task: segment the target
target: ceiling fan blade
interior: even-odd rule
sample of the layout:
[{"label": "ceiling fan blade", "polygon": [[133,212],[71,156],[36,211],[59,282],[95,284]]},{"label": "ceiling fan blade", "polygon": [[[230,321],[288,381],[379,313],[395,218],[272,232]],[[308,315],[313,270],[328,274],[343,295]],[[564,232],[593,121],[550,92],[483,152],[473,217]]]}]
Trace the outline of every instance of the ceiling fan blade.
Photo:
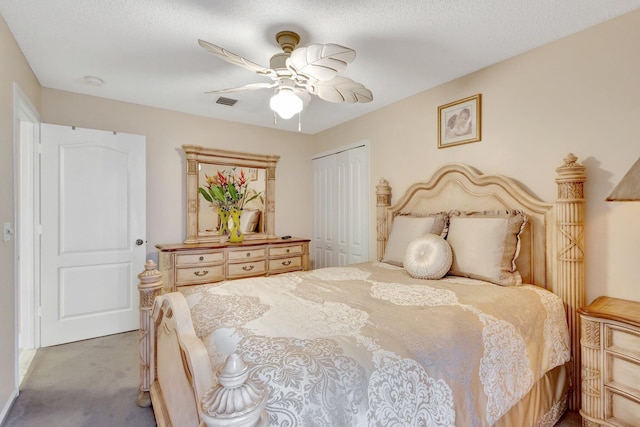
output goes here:
[{"label": "ceiling fan blade", "polygon": [[239,56],[220,47],[200,39],[198,41],[199,45],[220,58],[235,65],[238,65],[251,71],[274,78],[277,77],[274,70],[262,66]]},{"label": "ceiling fan blade", "polygon": [[355,59],[356,53],[354,50],[337,44],[316,44],[295,49],[287,60],[286,64],[288,68],[296,73],[316,79],[321,81],[333,79],[339,72],[345,69],[347,65]]},{"label": "ceiling fan blade", "polygon": [[238,87],[224,89],[216,90],[205,92],[205,94],[212,94],[227,93],[243,91],[248,90],[255,90],[271,88],[275,87],[279,83],[275,82],[273,83],[253,83]]},{"label": "ceiling fan blade", "polygon": [[353,103],[367,103],[373,100],[372,92],[362,84],[345,77],[336,77],[328,81],[320,81],[309,87],[308,90],[320,98],[329,102],[340,103],[340,102]]}]

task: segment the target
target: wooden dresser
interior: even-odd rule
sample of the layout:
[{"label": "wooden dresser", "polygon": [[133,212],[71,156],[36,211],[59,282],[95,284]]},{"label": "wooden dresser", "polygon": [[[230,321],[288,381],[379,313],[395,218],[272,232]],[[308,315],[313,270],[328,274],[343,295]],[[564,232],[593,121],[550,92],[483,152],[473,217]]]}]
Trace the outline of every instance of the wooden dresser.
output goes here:
[{"label": "wooden dresser", "polygon": [[640,303],[608,297],[599,297],[588,306],[579,309],[582,324],[581,331],[582,367],[581,371],[582,401],[581,413],[584,427],[603,426],[640,426]]},{"label": "wooden dresser", "polygon": [[178,286],[219,282],[223,280],[270,275],[294,271],[309,270],[309,239],[290,238],[285,240],[279,239],[249,240],[239,244],[221,243],[167,244],[156,245],[159,252],[159,268],[164,278],[164,292],[174,292]]}]

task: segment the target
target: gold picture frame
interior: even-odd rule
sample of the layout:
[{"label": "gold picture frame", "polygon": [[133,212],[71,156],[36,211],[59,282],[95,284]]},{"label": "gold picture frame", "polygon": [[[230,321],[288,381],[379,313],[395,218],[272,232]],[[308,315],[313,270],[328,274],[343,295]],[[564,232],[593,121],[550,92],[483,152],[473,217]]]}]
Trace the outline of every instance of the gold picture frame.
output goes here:
[{"label": "gold picture frame", "polygon": [[458,145],[481,141],[481,94],[477,94],[472,96],[449,103],[438,107],[438,148],[445,148]]}]

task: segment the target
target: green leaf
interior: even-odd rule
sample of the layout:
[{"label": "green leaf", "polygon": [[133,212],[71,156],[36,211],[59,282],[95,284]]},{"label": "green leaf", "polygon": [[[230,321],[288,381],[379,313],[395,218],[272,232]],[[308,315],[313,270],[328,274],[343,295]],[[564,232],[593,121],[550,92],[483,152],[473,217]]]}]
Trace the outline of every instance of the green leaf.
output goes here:
[{"label": "green leaf", "polygon": [[231,196],[234,201],[237,201],[239,198],[234,185],[230,184],[229,186],[228,184],[228,190]]},{"label": "green leaf", "polygon": [[211,197],[206,191],[206,190],[201,187],[199,187],[199,191],[202,196],[210,203],[214,202],[213,201]]},{"label": "green leaf", "polygon": [[224,202],[225,198],[224,199],[224,194],[220,188],[216,186],[212,186],[210,189],[210,192],[214,199],[218,200],[216,201]]},{"label": "green leaf", "polygon": [[260,196],[260,193],[258,193],[249,198],[245,200],[245,204],[255,199]]}]

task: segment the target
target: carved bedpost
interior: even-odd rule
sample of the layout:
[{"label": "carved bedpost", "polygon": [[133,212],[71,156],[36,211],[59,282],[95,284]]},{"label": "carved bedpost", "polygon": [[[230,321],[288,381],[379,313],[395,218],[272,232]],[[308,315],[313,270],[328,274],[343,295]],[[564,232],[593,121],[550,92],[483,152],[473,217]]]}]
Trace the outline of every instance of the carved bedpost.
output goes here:
[{"label": "carved bedpost", "polygon": [[391,189],[387,180],[381,178],[379,183],[376,187],[377,227],[377,261],[381,261],[384,255],[384,250],[389,233],[387,221],[387,209],[391,203]]},{"label": "carved bedpost", "polygon": [[200,403],[201,410],[200,415],[205,427],[264,427],[268,426],[268,415],[265,409],[267,397],[267,392],[265,387],[249,379],[248,368],[238,353],[233,353],[227,359],[224,365],[218,374],[218,384],[204,394]]},{"label": "carved bedpost", "polygon": [[580,339],[580,318],[576,310],[585,305],[584,234],[584,184],[586,180],[585,167],[579,163],[573,154],[569,153],[564,159],[564,165],[558,168],[556,181],[558,185],[557,214],[557,251],[558,260],[556,293],[561,297],[565,304],[571,340],[572,369],[571,376],[573,391],[570,396],[569,406],[573,411],[580,408],[581,391],[580,372],[581,368]]},{"label": "carved bedpost", "polygon": [[151,371],[151,364],[155,352],[153,336],[154,332],[154,325],[151,316],[155,297],[161,294],[163,285],[162,274],[156,269],[156,265],[152,260],[148,260],[145,265],[145,270],[138,275],[139,281],[138,289],[139,291],[139,304],[140,318],[139,341],[140,371],[140,379],[139,394],[137,400],[138,405],[142,407],[149,407],[151,403],[149,392],[156,373]]}]

